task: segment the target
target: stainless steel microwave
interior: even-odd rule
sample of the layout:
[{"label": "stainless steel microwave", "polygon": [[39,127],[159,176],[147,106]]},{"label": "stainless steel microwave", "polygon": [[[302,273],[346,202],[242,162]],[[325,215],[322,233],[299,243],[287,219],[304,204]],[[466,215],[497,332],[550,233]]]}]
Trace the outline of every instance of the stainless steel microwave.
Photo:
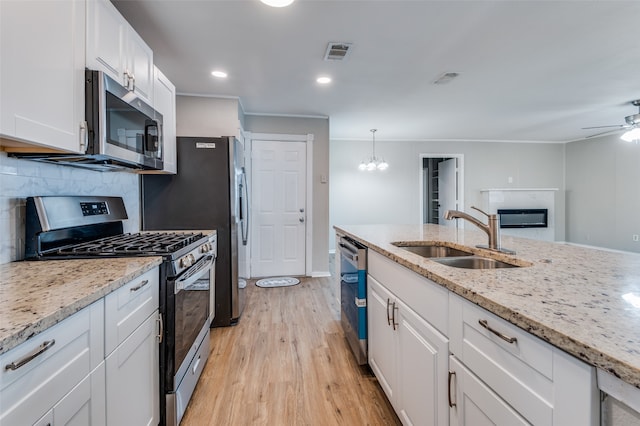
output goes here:
[{"label": "stainless steel microwave", "polygon": [[108,161],[124,165],[130,165],[135,168],[150,169],[163,169],[163,122],[162,115],[156,111],[137,96],[134,92],[127,89],[101,71],[86,70],[85,75],[85,115],[88,129],[87,154],[92,154]]},{"label": "stainless steel microwave", "polygon": [[8,154],[13,157],[29,159],[42,162],[60,164],[100,171],[112,171],[123,170],[134,171],[163,169],[163,116],[139,98],[134,92],[127,89],[100,71],[85,70],[85,118],[86,122],[85,145],[86,149],[84,153],[49,153],[17,152]]}]

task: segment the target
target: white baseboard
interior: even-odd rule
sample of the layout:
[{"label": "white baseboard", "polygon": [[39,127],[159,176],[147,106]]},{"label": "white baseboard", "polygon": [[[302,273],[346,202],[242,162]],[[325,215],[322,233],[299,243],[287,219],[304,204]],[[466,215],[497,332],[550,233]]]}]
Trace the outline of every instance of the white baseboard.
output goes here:
[{"label": "white baseboard", "polygon": [[330,277],[331,275],[329,271],[312,271],[310,276],[314,278],[319,277]]}]

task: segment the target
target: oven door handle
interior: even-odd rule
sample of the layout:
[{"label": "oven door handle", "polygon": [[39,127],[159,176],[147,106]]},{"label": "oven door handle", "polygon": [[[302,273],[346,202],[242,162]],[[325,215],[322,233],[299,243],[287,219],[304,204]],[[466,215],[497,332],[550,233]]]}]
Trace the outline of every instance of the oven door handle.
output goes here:
[{"label": "oven door handle", "polygon": [[[175,285],[174,294],[176,294],[188,287],[192,284],[200,279],[207,273],[211,270],[211,268],[215,261],[215,257],[210,255],[203,258],[199,261],[189,270],[184,273],[180,279],[176,280]],[[195,271],[193,273],[190,271]]]}]

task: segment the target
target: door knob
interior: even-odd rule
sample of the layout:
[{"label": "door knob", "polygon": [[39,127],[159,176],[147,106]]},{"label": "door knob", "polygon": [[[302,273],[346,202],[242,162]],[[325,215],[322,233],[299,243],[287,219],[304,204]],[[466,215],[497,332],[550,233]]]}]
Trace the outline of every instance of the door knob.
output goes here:
[{"label": "door knob", "polygon": [[304,213],[304,208],[300,208],[299,211],[302,213]]},{"label": "door knob", "polygon": [[305,219],[302,217],[300,217],[299,220],[300,223],[304,223]]}]

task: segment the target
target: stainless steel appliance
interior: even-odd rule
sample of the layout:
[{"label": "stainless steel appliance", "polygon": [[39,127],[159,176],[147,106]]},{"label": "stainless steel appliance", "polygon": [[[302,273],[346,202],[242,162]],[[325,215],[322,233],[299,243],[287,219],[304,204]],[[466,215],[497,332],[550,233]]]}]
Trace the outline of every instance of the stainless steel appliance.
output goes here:
[{"label": "stainless steel appliance", "polygon": [[211,271],[215,267],[216,245],[215,233],[208,236],[200,232],[157,232],[128,234],[123,232],[123,220],[128,219],[122,197],[50,196],[46,197],[28,197],[26,209],[26,245],[25,258],[30,259],[46,259],[93,258],[143,256],[162,256],[163,261],[160,267],[160,311],[163,327],[160,344],[160,392],[158,396],[160,403],[161,425],[175,425],[179,423],[209,354]]},{"label": "stainless steel appliance", "polygon": [[236,324],[240,317],[244,304],[244,277],[238,275],[239,247],[248,243],[248,233],[249,201],[247,197],[247,187],[243,164],[243,149],[239,141],[232,137],[209,138],[205,137],[177,137],[177,161],[178,173],[174,175],[142,175],[142,226],[144,230],[179,229],[183,230],[216,229],[218,238],[218,255],[216,263],[215,314],[212,326],[226,326]]},{"label": "stainless steel appliance", "polygon": [[367,344],[367,283],[366,279],[367,253],[367,248],[347,236],[340,236],[338,244],[340,267],[341,318],[341,323],[347,340],[359,365],[367,364],[368,349]]},{"label": "stainless steel appliance", "polygon": [[87,123],[85,142],[86,150],[85,154],[72,154],[12,153],[16,157],[97,170],[144,169],[154,169],[161,170],[163,166],[163,116],[136,96],[132,88],[126,88],[102,72],[85,70],[85,119]]}]

